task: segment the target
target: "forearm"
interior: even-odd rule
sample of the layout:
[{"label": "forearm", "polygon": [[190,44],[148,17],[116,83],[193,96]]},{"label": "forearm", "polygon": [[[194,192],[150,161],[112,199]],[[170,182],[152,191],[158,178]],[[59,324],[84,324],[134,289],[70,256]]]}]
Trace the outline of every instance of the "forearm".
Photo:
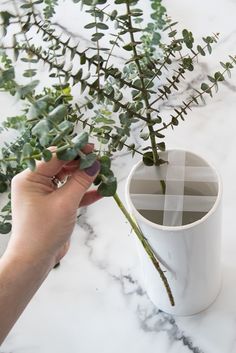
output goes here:
[{"label": "forearm", "polygon": [[[0,345],[52,268],[67,252],[71,235],[77,218],[77,210],[80,205],[87,206],[100,199],[101,195],[95,190],[88,190],[99,173],[100,164],[97,160],[90,167],[83,170],[79,169],[80,160],[72,161],[59,160],[54,152],[49,162],[38,161],[34,172],[27,169],[15,176],[11,183],[11,196],[13,229],[7,251],[0,260]],[[93,153],[94,145],[86,144],[83,149],[83,153],[88,154]],[[61,180],[67,180],[62,186],[58,187],[51,181],[55,178]],[[51,151],[56,150],[52,147]]]},{"label": "forearm", "polygon": [[3,257],[0,260],[0,344],[1,344],[27,305],[48,274],[52,266],[49,260],[45,259],[28,259],[17,256],[11,254],[5,253]]}]

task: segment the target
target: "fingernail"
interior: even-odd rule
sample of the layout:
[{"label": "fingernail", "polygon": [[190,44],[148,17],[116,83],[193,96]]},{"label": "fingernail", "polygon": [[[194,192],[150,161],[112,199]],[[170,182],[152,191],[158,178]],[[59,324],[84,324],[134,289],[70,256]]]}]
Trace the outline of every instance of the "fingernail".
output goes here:
[{"label": "fingernail", "polygon": [[85,169],[85,173],[90,176],[93,176],[97,174],[97,173],[100,169],[100,163],[97,161],[95,161],[91,167]]}]

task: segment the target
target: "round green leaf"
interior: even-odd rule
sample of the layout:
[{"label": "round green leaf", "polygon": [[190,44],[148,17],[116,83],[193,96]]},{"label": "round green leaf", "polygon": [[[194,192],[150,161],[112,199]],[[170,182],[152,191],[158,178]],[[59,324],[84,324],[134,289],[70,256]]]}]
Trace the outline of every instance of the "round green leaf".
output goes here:
[{"label": "round green leaf", "polygon": [[49,161],[51,160],[52,156],[52,152],[49,150],[47,149],[42,152],[42,153],[44,161],[48,162]]},{"label": "round green leaf", "polygon": [[177,118],[173,116],[171,121],[172,125],[176,126],[180,123],[179,122]]},{"label": "round green leaf", "polygon": [[97,23],[97,26],[99,29],[106,30],[110,28],[105,24],[103,23]]},{"label": "round green leaf", "polygon": [[86,168],[88,168],[94,164],[94,163],[97,159],[97,155],[93,153],[91,153],[84,156],[86,157],[80,160],[80,169],[82,170]]},{"label": "round green leaf", "polygon": [[89,136],[87,132],[82,132],[82,133],[76,136],[72,139],[72,141],[74,144],[74,148],[77,150],[81,150],[88,142],[88,138]]},{"label": "round green leaf", "polygon": [[30,170],[34,171],[36,167],[36,163],[34,159],[30,159],[26,161],[27,165]]},{"label": "round green leaf", "polygon": [[104,182],[101,183],[98,188],[98,192],[104,197],[107,197],[114,196],[115,192],[116,194],[117,186],[117,181],[115,177],[113,176],[111,177],[110,177],[106,183]]},{"label": "round green leaf", "polygon": [[102,182],[102,178],[101,175],[98,175],[93,183],[96,187],[98,185]]},{"label": "round green leaf", "polygon": [[64,119],[67,114],[67,107],[65,105],[61,104],[51,111],[48,115],[48,119],[54,122],[55,123],[60,123]]},{"label": "round green leaf", "polygon": [[147,166],[153,166],[154,164],[153,157],[153,153],[151,152],[146,152],[143,156],[143,163]]},{"label": "round green leaf", "polygon": [[25,143],[23,147],[22,154],[23,159],[25,157],[30,157],[32,155],[33,151],[33,149],[30,143]]},{"label": "round green leaf", "polygon": [[91,22],[93,23],[90,23],[84,26],[85,29],[90,29],[96,27],[96,22]]},{"label": "round green leaf", "polygon": [[220,72],[216,72],[214,76],[216,81],[222,81],[220,82],[224,81],[224,77],[222,73]]},{"label": "round green leaf", "polygon": [[111,161],[109,157],[105,155],[101,157],[100,157],[99,161],[100,161],[102,167],[105,167],[110,169],[111,163]]},{"label": "round green leaf", "polygon": [[7,234],[11,231],[12,225],[9,223],[0,223],[0,233],[3,234]]},{"label": "round green leaf", "polygon": [[70,161],[74,160],[77,156],[78,155],[77,151],[73,148],[63,151],[57,152],[57,158],[60,160]]},{"label": "round green leaf", "polygon": [[20,86],[18,89],[18,92],[21,98],[24,99],[28,94],[32,94],[32,93],[36,87],[39,83],[41,81],[37,80],[35,80],[33,81],[28,84],[24,86]]},{"label": "round green leaf", "polygon": [[0,193],[3,193],[7,191],[8,187],[8,185],[4,182],[0,182]]},{"label": "round green leaf", "polygon": [[49,128],[48,123],[46,119],[42,119],[44,120],[41,120],[33,127],[32,132],[33,135],[38,137],[41,145],[44,146],[45,146],[49,143],[50,139],[49,132]]}]

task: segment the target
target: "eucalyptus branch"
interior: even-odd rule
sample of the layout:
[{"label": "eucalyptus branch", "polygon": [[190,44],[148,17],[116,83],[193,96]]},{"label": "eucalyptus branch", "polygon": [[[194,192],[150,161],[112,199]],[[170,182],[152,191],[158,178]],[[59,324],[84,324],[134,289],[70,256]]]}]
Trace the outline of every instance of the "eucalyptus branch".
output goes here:
[{"label": "eucalyptus branch", "polygon": [[[119,143],[120,143],[124,146],[128,148],[128,150],[132,151],[133,152],[141,155],[142,157],[144,154],[130,145],[129,145],[124,142],[120,141]],[[94,125],[91,124],[87,122],[87,119],[83,120],[82,121],[79,117],[78,120],[79,121],[83,124],[84,124],[90,128],[92,130],[94,129]],[[110,138],[112,139],[113,137],[110,133],[106,132],[106,133],[109,137]],[[77,104],[76,107],[77,109]]]},{"label": "eucalyptus branch", "polygon": [[[42,21],[38,22],[38,21],[35,16],[34,23],[32,23],[44,32],[44,34],[45,34],[54,39],[63,46],[63,47],[68,49],[73,55],[77,55],[82,59],[88,62],[89,65],[93,65],[98,68],[98,63],[96,62],[91,58],[87,56],[85,51],[81,52],[75,47],[71,46],[68,41],[65,42],[55,35],[51,29],[50,33],[41,23]],[[136,89],[137,87],[130,82],[122,78],[122,72],[119,71],[118,68],[106,68],[101,65],[100,70],[103,71],[106,77],[110,76],[117,80],[124,86],[124,85],[131,88]]]},{"label": "eucalyptus branch", "polygon": [[94,97],[90,99],[87,100],[89,101],[87,101],[80,106],[79,107],[76,103],[76,107],[79,113],[81,113],[81,110],[88,107],[88,105],[94,102],[96,98]]},{"label": "eucalyptus branch", "polygon": [[236,59],[232,58],[231,62],[225,64],[221,63],[226,66],[228,67],[226,69],[221,72],[219,72],[215,73],[215,77],[214,78],[210,76],[209,77],[210,81],[213,82],[212,85],[208,86],[205,82],[201,85],[202,91],[200,92],[196,90],[199,93],[196,95],[191,97],[191,98],[187,103],[183,101],[184,105],[177,109],[175,109],[176,115],[171,115],[172,119],[168,124],[164,123],[162,127],[155,131],[155,133],[159,134],[166,129],[171,126],[172,128],[177,125],[178,125],[179,121],[178,121],[180,117],[183,121],[184,119],[183,115],[187,115],[187,109],[191,110],[191,106],[194,102],[198,104],[198,100],[199,98],[203,99],[203,95],[208,94],[212,96],[212,92],[211,91],[214,87],[218,87],[218,82],[220,82],[224,81],[224,77],[225,73],[232,69],[234,64],[236,64]]},{"label": "eucalyptus branch", "polygon": [[[98,85],[98,86],[99,91],[101,87],[100,78],[101,64],[100,49],[99,41],[98,37],[96,41],[97,53],[97,64],[98,62],[97,69]],[[96,32],[97,37],[99,33],[98,31],[97,14],[96,16],[95,5],[93,9],[94,15],[95,24]]]},{"label": "eucalyptus branch", "polygon": [[152,118],[150,112],[150,106],[148,96],[148,92],[145,86],[144,79],[144,74],[143,74],[141,65],[139,61],[140,60],[138,54],[136,47],[136,41],[135,41],[133,28],[132,21],[132,14],[130,8],[129,0],[127,0],[126,3],[127,12],[128,18],[128,25],[129,23],[128,29],[127,27],[130,36],[133,54],[134,56],[134,61],[137,67],[137,69],[139,73],[139,77],[141,82],[143,98],[146,108],[146,113],[148,125],[148,127],[150,135],[150,139],[152,147],[153,159],[154,165],[158,165],[159,156],[158,155],[156,147],[156,140],[153,127],[151,123],[152,122]]},{"label": "eucalyptus branch", "polygon": [[[36,153],[38,154],[33,154],[30,156],[26,156],[21,159],[21,163],[22,162],[28,161],[34,159],[36,160],[43,159],[43,153]],[[65,144],[65,145],[58,147],[51,153],[53,153],[55,154],[59,152],[66,151],[72,145],[68,144]],[[10,156],[8,157],[7,157],[0,159],[0,162],[5,162],[14,161],[18,162],[18,158],[14,156]]]},{"label": "eucalyptus branch", "polygon": [[[169,37],[170,35],[173,36],[174,41],[177,42],[176,36],[177,32],[176,30],[173,30],[173,26],[171,23],[169,27],[170,29]],[[183,59],[183,55],[181,51],[181,49],[177,52],[179,52],[179,58],[182,59]]]},{"label": "eucalyptus branch", "polygon": [[105,97],[110,101],[117,105],[131,114],[131,116],[136,117],[141,120],[147,122],[147,118],[144,117],[140,114],[133,110],[129,108],[129,103],[126,104],[121,102],[113,97],[108,93],[107,94],[103,88],[99,89],[96,85],[89,83],[86,79],[86,81],[81,78],[78,81],[78,77],[76,74],[72,74],[71,71],[66,70],[62,65],[54,63],[54,62],[49,59],[49,55],[43,56],[40,50],[39,50],[31,45],[29,47],[25,47],[21,46],[21,49],[24,50],[28,51],[35,55],[36,57],[49,65],[51,69],[54,68],[57,70],[59,70],[63,73],[70,76],[74,81],[74,82],[78,82],[82,83],[89,88],[101,94]]},{"label": "eucalyptus branch", "polygon": [[162,63],[158,69],[153,76],[146,85],[145,88],[146,89],[150,88],[149,87],[156,77],[160,77],[161,73],[161,70],[165,67],[168,62],[170,58],[173,54],[172,50],[170,49],[167,55],[164,59]]},{"label": "eucalyptus branch", "polygon": [[13,0],[14,9],[15,9],[17,16],[19,19],[19,23],[21,28],[21,32],[23,33],[25,40],[28,46],[29,45],[30,45],[29,41],[24,30],[23,29],[23,24],[24,24],[21,17],[19,13],[18,4],[17,6],[16,0]]},{"label": "eucalyptus branch", "polygon": [[117,22],[123,26],[124,24],[125,26],[125,21],[124,21],[119,18],[117,18],[117,12],[116,10],[110,14],[102,9],[98,8],[95,4],[95,7],[96,11],[101,13],[102,14],[103,14],[113,21],[114,20],[118,21]]},{"label": "eucalyptus branch", "polygon": [[[71,139],[67,136],[63,136],[62,138],[67,144],[67,148],[73,148],[74,146],[74,145]],[[56,123],[54,123],[51,119],[50,122],[55,129],[58,133],[62,133],[62,130],[58,127]],[[45,117],[47,117],[46,114]]]},{"label": "eucalyptus branch", "polygon": [[107,57],[105,66],[104,71],[107,70],[108,64],[113,52],[116,45],[119,45],[117,44],[119,39],[120,39],[120,33],[122,32],[119,32],[116,36],[115,40],[114,40],[111,48],[109,52],[108,57]]},{"label": "eucalyptus branch", "polygon": [[[4,191],[16,172],[27,165],[33,170],[37,159],[51,160],[52,154],[46,147],[54,144],[58,158],[68,161],[80,156],[81,168],[86,168],[92,165],[98,156],[92,152],[88,159],[81,150],[88,141],[89,133],[104,147],[98,157],[101,164],[101,172],[95,182],[101,195],[106,196],[114,196],[115,201],[132,227],[150,259],[161,277],[172,305],[174,305],[174,299],[166,277],[151,246],[132,217],[127,211],[116,193],[117,181],[111,169],[111,155],[125,146],[132,152],[142,156],[144,165],[159,165],[166,162],[159,158],[159,152],[166,149],[165,143],[158,140],[166,137],[161,133],[169,127],[177,126],[191,108],[193,103],[199,104],[199,100],[206,94],[212,95],[212,89],[218,87],[218,83],[224,80],[224,73],[229,72],[236,63],[236,58],[231,58],[233,62],[221,63],[225,71],[215,73],[214,77],[208,76],[210,84],[203,83],[200,91],[193,95],[180,108],[175,109],[168,124],[163,122],[158,109],[153,105],[160,100],[169,97],[173,88],[177,89],[181,78],[187,70],[192,71],[198,54],[205,55],[206,50],[211,53],[211,44],[215,41],[215,37],[202,38],[206,45],[193,49],[194,38],[191,31],[182,30],[182,36],[178,39],[177,30],[173,30],[174,23],[164,19],[165,9],[161,4],[161,0],[152,0],[151,4],[154,12],[151,16],[152,22],[144,29],[134,24],[143,22],[143,10],[135,6],[140,0],[118,0],[114,2],[115,10],[108,14],[106,7],[98,8],[108,0],[73,0],[87,6],[86,12],[92,16],[92,21],[86,25],[85,29],[95,29],[91,39],[94,45],[89,44],[85,50],[81,51],[77,44],[73,46],[72,38],[68,36],[63,40],[56,24],[52,24],[50,19],[59,0],[25,0],[20,4],[13,0],[17,15],[0,11],[4,33],[11,35],[13,29],[14,65],[6,52],[1,51],[0,88],[13,95],[19,94],[21,100],[26,100],[26,107],[23,115],[8,118],[6,126],[17,129],[18,125],[25,130],[25,136],[16,144],[3,146],[0,162],[0,190]],[[50,78],[59,78],[60,84],[53,85],[53,89],[45,88],[42,93],[36,94],[35,89],[39,81],[35,80],[28,84],[20,85],[15,81],[18,65],[18,54],[23,61],[30,63],[32,68],[24,71],[23,77],[33,77],[37,72],[38,67],[32,64],[44,63]],[[130,42],[122,47],[129,52],[128,60],[123,62],[123,68],[115,67],[109,63],[115,47],[120,44],[129,34]],[[132,124],[139,122],[145,122],[139,129],[140,137],[147,142],[149,138],[151,143],[140,152],[135,144],[128,145]],[[88,101],[80,106],[69,102],[73,99],[70,87],[78,84]],[[102,48],[100,40],[113,21],[118,25],[113,35],[114,41],[110,40],[110,48]],[[154,81],[164,70],[172,70],[173,74],[166,74],[168,83],[155,88]],[[163,31],[170,28],[168,45],[161,44],[159,30]],[[35,38],[30,36],[32,26],[42,41],[42,47],[35,45]],[[36,4],[45,4],[44,20],[41,20]],[[75,132],[74,125],[82,123],[85,129],[80,135]],[[0,233],[9,231],[9,223],[4,224],[0,222]],[[159,46],[161,52],[159,59],[155,59],[155,46]],[[118,13],[119,4],[126,5],[126,13]],[[173,69],[171,60],[177,60],[178,70]],[[14,23],[20,23],[21,32],[15,31]],[[94,115],[85,117],[86,108],[90,109]],[[183,44],[187,49],[187,54],[183,56],[181,52]],[[128,103],[123,94],[127,91],[127,97],[133,96]],[[165,194],[165,182],[161,180],[162,189]],[[76,59],[80,59],[80,67],[77,68]],[[96,53],[90,56],[92,49]],[[175,54],[180,51],[180,58]],[[116,112],[116,119],[111,115]],[[31,114],[32,120],[26,119]],[[92,74],[85,72],[87,68]],[[47,49],[42,49],[45,44]],[[96,104],[91,103],[96,99]]]},{"label": "eucalyptus branch", "polygon": [[[177,72],[177,75],[172,76],[172,80],[169,80],[168,78],[169,85],[163,87],[164,91],[159,95],[158,96],[155,100],[151,102],[150,107],[159,101],[164,99],[168,94],[171,90],[173,88],[177,89],[176,88],[176,84],[180,81],[178,80],[182,77],[186,70],[184,65],[183,60],[186,59],[181,56],[182,61],[179,68],[176,72]],[[200,55],[200,51],[196,52],[193,53],[195,54],[191,57],[186,58],[189,59],[191,63],[192,63],[194,59],[195,59]],[[200,47],[202,52],[205,52],[205,48],[206,50],[209,46],[209,44],[207,44],[203,47],[204,48]]]},{"label": "eucalyptus branch", "polygon": [[[55,59],[56,64],[58,65],[58,62],[56,54],[54,44],[52,40],[53,55],[54,54],[53,56]],[[59,82],[60,86],[62,87],[61,76],[60,78],[59,70],[57,70],[57,75]]]}]

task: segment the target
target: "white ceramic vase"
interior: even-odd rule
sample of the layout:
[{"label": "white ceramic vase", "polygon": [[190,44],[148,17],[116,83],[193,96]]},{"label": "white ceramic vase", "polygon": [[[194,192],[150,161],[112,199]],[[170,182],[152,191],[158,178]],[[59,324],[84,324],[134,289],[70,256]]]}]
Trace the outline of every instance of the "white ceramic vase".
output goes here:
[{"label": "white ceramic vase", "polygon": [[[156,255],[167,278],[175,300],[175,306],[171,306],[167,293],[158,273],[139,242],[138,249],[140,255],[146,291],[153,303],[161,310],[176,315],[193,315],[207,308],[215,299],[219,293],[221,282],[221,210],[222,188],[221,180],[215,168],[194,153],[176,150],[161,153],[161,157],[169,162],[159,167],[148,167],[143,165],[142,161],[134,166],[128,178],[126,188],[126,199],[130,211],[154,250]],[[163,184],[161,180],[165,182],[166,191],[163,195]]]}]

